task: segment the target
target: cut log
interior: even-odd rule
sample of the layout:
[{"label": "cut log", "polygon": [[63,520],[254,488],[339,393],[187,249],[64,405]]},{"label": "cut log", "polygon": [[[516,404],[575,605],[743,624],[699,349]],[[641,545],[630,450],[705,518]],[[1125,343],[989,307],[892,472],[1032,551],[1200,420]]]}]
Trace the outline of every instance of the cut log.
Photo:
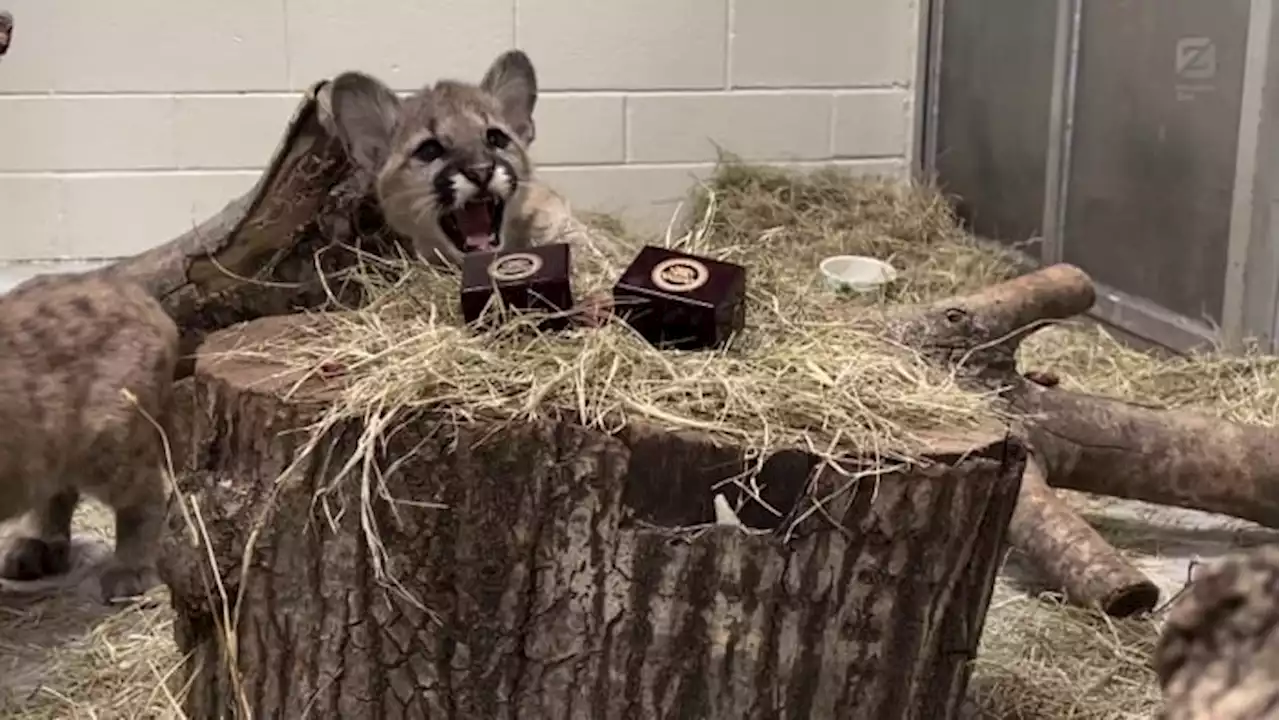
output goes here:
[{"label": "cut log", "polygon": [[1016,354],[1022,340],[1045,325],[1083,313],[1093,305],[1095,297],[1092,281],[1083,271],[1069,264],[1056,264],[989,287],[970,295],[945,299],[921,308],[907,307],[898,312],[892,331],[904,344],[917,349],[940,365],[956,368],[986,385],[1000,386],[1017,377]]},{"label": "cut log", "polygon": [[1278,664],[1277,607],[1280,601],[1277,583],[1279,557],[1276,545],[1266,545],[1225,560],[1198,577],[1172,608],[1156,650],[1155,667],[1163,690],[1164,704],[1160,717],[1164,720],[1268,720],[1276,717],[1278,705]]},{"label": "cut log", "polygon": [[1229,515],[1277,528],[1280,460],[1278,428],[1246,425],[1181,410],[1158,410],[1027,382],[1017,384],[1009,396],[1013,410],[1028,417],[1023,429],[1052,486]]},{"label": "cut log", "polygon": [[1037,459],[1027,463],[1018,501],[1009,528],[1008,542],[1021,551],[1043,575],[1055,581],[1064,592],[1068,600],[1080,606],[1097,608],[1114,617],[1124,617],[1153,610],[1159,599],[1158,587],[1128,562],[1087,523],[1060,501],[1045,481]]},{"label": "cut log", "polygon": [[[1085,312],[1094,303],[1094,288],[1087,275],[1074,266],[1059,264],[997,284],[974,294],[940,301],[922,309],[905,308],[892,328],[899,341],[919,350],[937,364],[950,367],[981,389],[1005,388],[1012,384],[1056,384],[1056,378],[1041,372],[1031,372],[1027,379],[1017,373],[1016,354],[1020,342],[1046,322],[1070,317]],[[1158,588],[1057,497],[1046,483],[1037,444],[1028,446],[1032,454],[1009,530],[1009,542],[1024,554],[1036,571],[1077,605],[1098,608],[1115,617],[1150,611],[1158,601]]]},{"label": "cut log", "polygon": [[1155,410],[1120,401],[1058,389],[1039,372],[1026,379],[1016,372],[1015,356],[1020,342],[1046,322],[1084,313],[1095,300],[1089,276],[1071,265],[1058,264],[988,288],[972,295],[938,302],[917,315],[905,310],[897,332],[902,341],[940,362],[958,368],[989,388],[1003,387],[1011,410],[1025,419],[1021,427],[1051,486],[1231,515],[1272,527],[1277,525],[1278,428],[1243,425],[1180,410]]},{"label": "cut log", "polygon": [[[953,718],[963,695],[1026,458],[1020,444],[1003,430],[938,440],[926,463],[828,497],[844,480],[799,451],[775,455],[763,469],[772,504],[799,497],[812,480],[827,510],[768,533],[713,525],[713,484],[744,468],[744,452],[699,437],[634,428],[613,436],[561,422],[446,425],[428,415],[404,415],[381,446],[379,467],[338,480],[366,429],[358,418],[334,428],[300,461],[307,427],[330,399],[320,379],[296,388],[283,368],[228,351],[289,332],[306,318],[268,317],[208,336],[193,375],[179,385],[187,415],[178,425],[176,444],[189,469],[180,480],[188,522],[176,513],[161,568],[177,611],[177,636],[191,688],[185,707],[188,717],[331,717],[812,718]],[[767,515],[742,512],[748,526]]]}]

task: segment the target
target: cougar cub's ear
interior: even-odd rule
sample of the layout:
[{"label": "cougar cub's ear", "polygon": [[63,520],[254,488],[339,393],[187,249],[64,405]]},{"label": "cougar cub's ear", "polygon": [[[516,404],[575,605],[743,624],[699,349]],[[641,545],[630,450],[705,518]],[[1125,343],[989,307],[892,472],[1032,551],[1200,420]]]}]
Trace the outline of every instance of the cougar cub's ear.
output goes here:
[{"label": "cougar cub's ear", "polygon": [[526,54],[519,50],[510,50],[499,56],[489,68],[480,84],[481,88],[496,97],[501,105],[505,120],[526,145],[531,144],[535,136],[535,129],[532,115],[537,97],[537,82],[534,67]]},{"label": "cougar cub's ear", "polygon": [[373,174],[380,170],[388,157],[391,139],[400,109],[400,99],[378,79],[359,72],[346,72],[334,79],[331,91],[331,104],[337,130],[352,160]]}]

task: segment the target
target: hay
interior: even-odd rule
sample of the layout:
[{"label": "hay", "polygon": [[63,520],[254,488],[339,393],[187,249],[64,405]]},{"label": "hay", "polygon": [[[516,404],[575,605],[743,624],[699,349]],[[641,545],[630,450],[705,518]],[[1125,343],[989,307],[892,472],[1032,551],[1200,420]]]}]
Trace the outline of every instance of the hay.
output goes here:
[{"label": "hay", "polygon": [[1125,344],[1102,328],[1077,322],[1047,329],[1034,335],[1024,343],[1020,357],[1022,368],[1053,369],[1060,377],[1063,387],[1165,409],[1187,409],[1246,424],[1276,425],[1280,414],[1280,358],[1260,352],[1254,345],[1241,354],[1201,353],[1183,356],[1137,350]]},{"label": "hay", "polygon": [[[451,401],[454,417],[493,415],[518,419],[557,409],[608,428],[635,416],[671,426],[702,423],[738,442],[771,445],[834,432],[845,421],[853,432],[836,440],[849,444],[894,440],[907,447],[913,435],[929,425],[977,422],[990,411],[985,399],[957,391],[949,379],[874,337],[875,312],[885,304],[931,300],[978,289],[1018,274],[1028,267],[1017,255],[975,241],[959,230],[942,198],[931,191],[824,171],[806,175],[728,164],[720,169],[695,211],[700,230],[687,240],[736,258],[771,246],[802,269],[829,252],[856,252],[891,260],[902,274],[896,288],[885,298],[834,298],[816,288],[812,277],[770,259],[752,262],[754,295],[750,312],[757,338],[745,337],[739,354],[656,356],[618,327],[551,340],[521,340],[516,333],[480,339],[455,328],[453,280],[411,274],[398,289],[365,272],[381,301],[372,311],[333,320],[333,334],[287,350],[298,368],[338,362],[354,377],[338,410],[378,416],[402,401],[440,410]],[[998,585],[975,666],[974,693],[981,716],[992,718],[1149,718],[1159,695],[1147,662],[1157,631],[1156,619],[1116,621],[1013,590],[1003,579]],[[6,717],[180,718],[159,681],[178,662],[168,607],[129,610],[97,622],[27,664],[21,630],[49,635],[67,627],[64,604],[53,601],[15,611],[0,606],[0,652],[43,676],[46,690],[2,706]],[[1039,331],[1023,346],[1022,366],[1058,372],[1065,386],[1166,407],[1192,407],[1241,421],[1275,424],[1277,413],[1277,359],[1267,356],[1174,358],[1129,349],[1099,328],[1074,324]],[[766,413],[759,407],[778,398],[763,370],[779,373],[802,396]],[[578,294],[607,283],[598,266],[578,280]],[[771,343],[758,337],[767,324],[799,332]],[[803,417],[822,417],[830,428],[799,429]],[[607,218],[595,218],[601,231],[620,236],[624,231]],[[731,374],[745,364],[758,374],[746,380]],[[842,352],[852,361],[847,369],[831,359]],[[654,419],[655,407],[676,417]],[[842,382],[833,390],[822,375]],[[853,388],[861,405],[848,405]]]},{"label": "hay", "polygon": [[[453,421],[521,421],[554,416],[611,432],[638,421],[670,430],[691,429],[740,445],[757,458],[783,446],[810,448],[821,454],[856,454],[901,459],[928,447],[924,433],[970,429],[999,418],[991,397],[960,388],[952,374],[927,363],[917,352],[884,339],[885,305],[979,287],[1009,275],[1009,258],[983,250],[957,233],[945,204],[932,192],[883,180],[852,184],[836,173],[806,185],[783,175],[744,174],[751,187],[734,188],[732,167],[715,187],[704,189],[694,230],[681,237],[664,239],[668,246],[746,265],[748,269],[748,327],[729,350],[714,352],[659,352],[615,318],[599,329],[540,335],[530,332],[534,319],[510,318],[483,333],[461,326],[456,274],[412,264],[395,268],[394,281],[368,267],[355,274],[375,300],[362,311],[317,317],[315,323],[286,338],[241,351],[273,358],[294,372],[339,374],[342,387],[331,421],[390,408],[425,410]],[[818,261],[829,254],[864,251],[890,260],[903,269],[902,280],[888,297],[859,297],[829,291],[817,273]],[[602,255],[579,250],[575,259],[574,288],[580,298],[609,289],[623,268]],[[790,221],[837,202],[845,207],[803,224]],[[753,206],[742,203],[745,194],[757,198]]]},{"label": "hay", "polygon": [[179,703],[181,658],[173,642],[173,617],[166,588],[155,588],[144,601],[116,610],[101,605],[90,579],[111,552],[113,516],[107,508],[90,500],[79,509],[76,519],[75,568],[67,577],[50,582],[46,589],[0,592],[0,717],[46,720],[125,718],[182,718]]},{"label": "hay", "polygon": [[996,720],[1134,720],[1151,718],[1160,700],[1160,692],[1149,663],[1158,635],[1158,623],[1151,618],[1118,620],[1063,604],[1058,599],[1030,597],[1001,583],[997,585],[985,624],[981,650],[975,661],[971,693],[981,717]]}]

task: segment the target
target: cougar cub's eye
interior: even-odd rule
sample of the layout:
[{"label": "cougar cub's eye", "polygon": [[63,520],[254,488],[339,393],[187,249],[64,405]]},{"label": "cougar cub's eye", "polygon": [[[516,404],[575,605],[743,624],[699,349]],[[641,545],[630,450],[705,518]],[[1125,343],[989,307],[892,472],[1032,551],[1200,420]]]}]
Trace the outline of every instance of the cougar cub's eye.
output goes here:
[{"label": "cougar cub's eye", "polygon": [[438,159],[443,156],[445,150],[442,144],[436,139],[428,139],[421,144],[414,152],[415,157],[425,163],[429,163]]},{"label": "cougar cub's eye", "polygon": [[486,133],[486,141],[492,147],[498,149],[505,149],[510,143],[511,139],[506,133],[499,129],[495,128],[489,128]]}]

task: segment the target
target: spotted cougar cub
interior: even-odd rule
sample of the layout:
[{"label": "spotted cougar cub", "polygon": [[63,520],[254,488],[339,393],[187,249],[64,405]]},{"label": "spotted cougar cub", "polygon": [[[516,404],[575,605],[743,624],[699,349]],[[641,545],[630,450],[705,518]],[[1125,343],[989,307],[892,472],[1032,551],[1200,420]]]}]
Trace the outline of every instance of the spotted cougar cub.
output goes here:
[{"label": "spotted cougar cub", "polygon": [[155,424],[167,418],[180,332],[161,306],[139,286],[101,280],[91,275],[47,275],[31,279],[0,298],[0,522],[23,516],[24,529],[0,563],[0,576],[28,581],[68,570],[71,521],[82,492],[95,496],[115,510],[116,542],[113,562],[100,577],[104,602],[141,594],[155,583],[154,559],[166,509],[162,438]]},{"label": "spotted cougar cub", "polygon": [[537,81],[532,62],[523,52],[514,49],[497,57],[478,85],[444,79],[402,101],[381,81],[360,72],[346,72],[333,80],[330,97],[335,124],[352,160],[375,177],[375,192],[388,225],[412,240],[419,254],[432,263],[458,265],[465,253],[522,247],[532,243],[526,226],[533,164],[527,151],[536,134],[532,115],[537,97]]}]

